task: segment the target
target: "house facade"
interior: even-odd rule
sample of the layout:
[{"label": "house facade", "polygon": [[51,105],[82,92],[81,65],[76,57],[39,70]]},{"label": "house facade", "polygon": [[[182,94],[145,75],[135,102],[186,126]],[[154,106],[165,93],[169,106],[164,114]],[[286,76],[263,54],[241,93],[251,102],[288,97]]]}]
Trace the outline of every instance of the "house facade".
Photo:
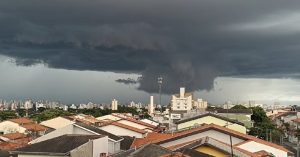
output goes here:
[{"label": "house facade", "polygon": [[113,154],[119,152],[120,150],[120,143],[123,139],[120,137],[105,131],[93,126],[91,126],[81,123],[74,123],[62,128],[60,128],[49,133],[34,140],[28,143],[33,144],[47,140],[60,136],[67,134],[71,134],[88,135],[107,135],[108,137],[108,152],[109,154]]},{"label": "house facade", "polygon": [[185,119],[175,122],[176,125],[177,123],[177,130],[181,130],[191,128],[200,126],[204,124],[213,124],[228,128],[241,133],[246,134],[246,128],[243,123],[237,122],[239,121],[234,121],[228,118],[214,114],[210,113],[208,113],[200,115]]}]

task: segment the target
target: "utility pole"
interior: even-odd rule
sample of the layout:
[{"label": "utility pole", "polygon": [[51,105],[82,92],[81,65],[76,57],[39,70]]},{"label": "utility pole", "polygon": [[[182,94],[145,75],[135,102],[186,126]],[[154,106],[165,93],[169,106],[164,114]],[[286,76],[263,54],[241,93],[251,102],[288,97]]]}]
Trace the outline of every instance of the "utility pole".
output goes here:
[{"label": "utility pole", "polygon": [[161,107],[161,112],[164,112],[162,111],[161,98],[161,93],[162,87],[163,79],[160,75],[158,78],[159,94],[159,104]]},{"label": "utility pole", "polygon": [[270,142],[272,142],[272,129],[270,129]]},{"label": "utility pole", "polygon": [[230,134],[230,139],[231,151],[231,157],[234,157],[233,152],[232,140],[232,136]]},{"label": "utility pole", "polygon": [[268,129],[266,129],[266,141],[269,141],[268,134]]}]

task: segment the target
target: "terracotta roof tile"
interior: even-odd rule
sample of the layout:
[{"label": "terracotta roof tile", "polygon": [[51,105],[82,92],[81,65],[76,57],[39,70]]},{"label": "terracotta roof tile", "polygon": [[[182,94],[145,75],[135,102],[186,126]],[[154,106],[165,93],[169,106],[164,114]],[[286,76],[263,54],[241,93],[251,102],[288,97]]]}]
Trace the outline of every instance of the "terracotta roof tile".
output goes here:
[{"label": "terracotta roof tile", "polygon": [[2,135],[1,136],[11,140],[16,140],[17,139],[24,138],[27,136],[25,134],[21,133],[11,133]]},{"label": "terracotta roof tile", "polygon": [[145,138],[136,138],[132,144],[131,148],[138,147],[139,147],[145,144],[150,143],[154,143],[156,140],[160,140],[168,138],[172,136],[172,134],[163,133],[159,133],[151,132],[150,133],[149,132]]},{"label": "terracotta roof tile", "polygon": [[19,124],[26,124],[33,123],[35,122],[27,118],[18,118],[16,119],[10,119],[8,120]]},{"label": "terracotta roof tile", "polygon": [[23,127],[30,131],[44,131],[48,129],[48,128],[44,126],[39,124],[34,123],[32,124],[25,124],[21,126]]},{"label": "terracotta roof tile", "polygon": [[11,142],[6,142],[0,143],[0,147],[2,151],[3,150],[9,151],[24,147],[28,145],[28,142],[32,139],[30,138],[24,138],[22,139],[18,139],[17,141]]},{"label": "terracotta roof tile", "polygon": [[213,124],[208,124],[210,125],[205,125],[198,128],[195,128],[188,130],[176,133],[172,135],[173,134],[168,134],[165,136],[161,134],[160,135],[161,138],[144,138],[144,140],[140,140],[136,139],[133,143],[132,147],[138,147],[144,144],[149,143],[153,143],[160,144],[168,142],[189,136],[195,134],[209,130],[213,129],[224,133],[227,134],[229,134],[235,137],[242,138],[240,139],[255,141],[255,142],[267,145],[281,150],[286,152],[290,152],[288,150],[283,147],[276,144],[259,139],[253,136],[248,135],[223,127]]}]

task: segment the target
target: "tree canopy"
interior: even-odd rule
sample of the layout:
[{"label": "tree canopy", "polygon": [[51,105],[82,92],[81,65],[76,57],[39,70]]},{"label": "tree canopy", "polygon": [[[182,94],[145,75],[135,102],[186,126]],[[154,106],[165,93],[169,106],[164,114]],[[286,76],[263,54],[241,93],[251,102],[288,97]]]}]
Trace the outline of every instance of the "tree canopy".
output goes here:
[{"label": "tree canopy", "polygon": [[17,118],[17,116],[15,112],[13,111],[0,111],[0,121],[3,121],[8,119]]},{"label": "tree canopy", "polygon": [[230,109],[246,109],[248,108],[242,105],[235,105],[235,106]]}]

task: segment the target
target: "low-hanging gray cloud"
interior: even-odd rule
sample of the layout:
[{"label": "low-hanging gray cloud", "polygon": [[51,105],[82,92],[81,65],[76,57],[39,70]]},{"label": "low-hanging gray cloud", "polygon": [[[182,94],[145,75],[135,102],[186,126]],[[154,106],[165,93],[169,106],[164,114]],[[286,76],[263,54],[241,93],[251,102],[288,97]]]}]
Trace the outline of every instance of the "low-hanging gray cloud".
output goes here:
[{"label": "low-hanging gray cloud", "polygon": [[223,1],[215,0],[167,0],[163,1],[129,0],[116,1],[112,0],[94,0],[90,1],[74,0],[28,0],[24,1],[10,0],[0,1],[0,54],[15,58],[18,65],[26,66],[41,63],[53,68],[80,70],[110,71],[124,73],[134,73],[142,75],[138,89],[150,92],[157,92],[157,76],[164,77],[163,93],[172,93],[177,90],[179,86],[184,86],[193,91],[201,89],[208,90],[212,89],[214,80],[217,76],[292,77],[300,72],[299,54],[300,26],[300,1],[292,0],[288,2],[279,0],[254,0],[250,1],[230,0]]}]

